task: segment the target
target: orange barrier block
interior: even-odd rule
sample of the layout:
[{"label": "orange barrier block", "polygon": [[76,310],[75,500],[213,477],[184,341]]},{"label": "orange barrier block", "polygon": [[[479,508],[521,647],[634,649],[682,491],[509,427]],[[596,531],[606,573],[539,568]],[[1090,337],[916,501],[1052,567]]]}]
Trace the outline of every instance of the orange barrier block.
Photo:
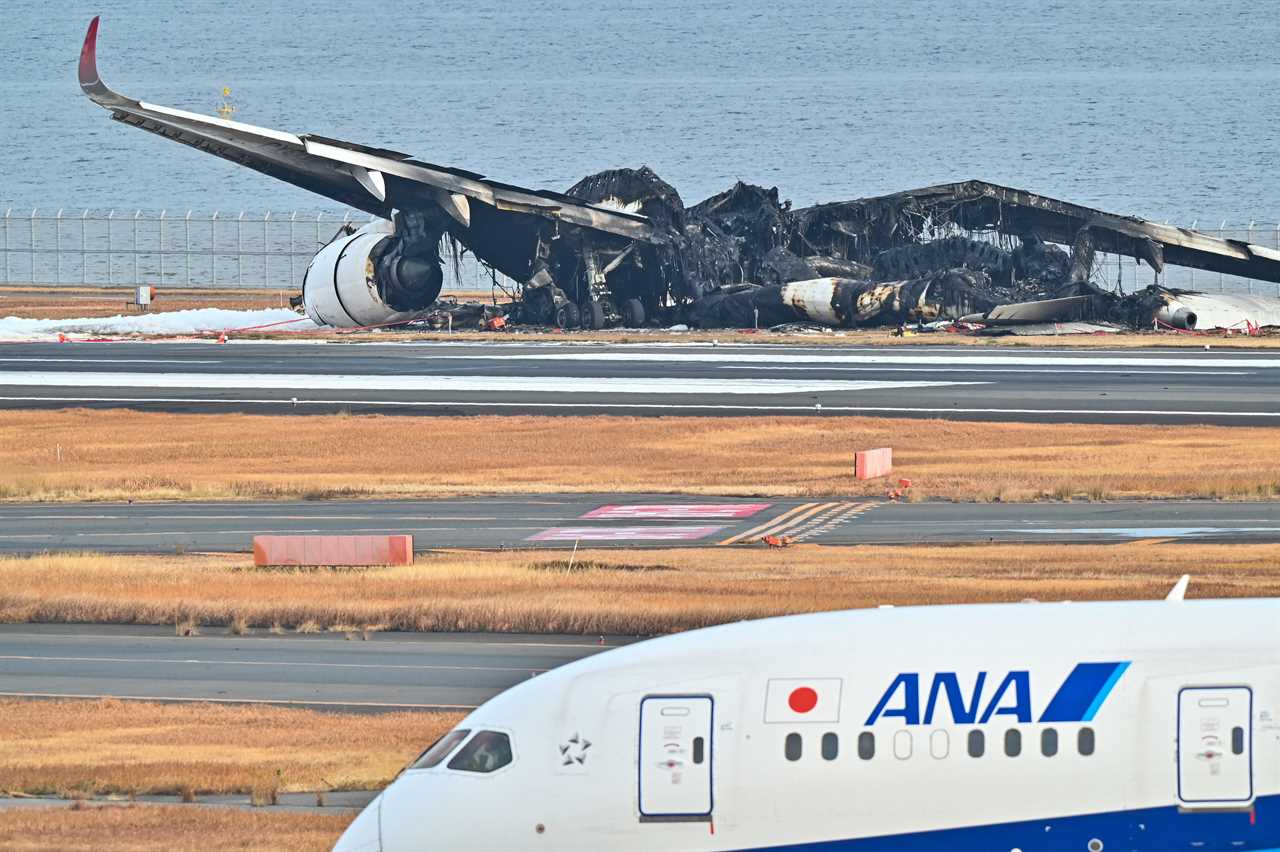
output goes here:
[{"label": "orange barrier block", "polygon": [[879,448],[870,450],[855,453],[855,478],[861,480],[877,478],[889,475],[892,469],[892,448]]},{"label": "orange barrier block", "polygon": [[300,536],[260,535],[253,538],[254,562],[256,566],[355,566],[406,565],[413,563],[413,537],[409,535],[379,535],[375,536],[335,535]]}]

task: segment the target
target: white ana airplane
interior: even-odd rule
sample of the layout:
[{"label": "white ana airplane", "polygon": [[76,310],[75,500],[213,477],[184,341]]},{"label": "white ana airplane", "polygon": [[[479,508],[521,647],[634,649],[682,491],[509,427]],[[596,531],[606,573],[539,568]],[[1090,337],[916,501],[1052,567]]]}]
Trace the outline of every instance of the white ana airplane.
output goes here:
[{"label": "white ana airplane", "polygon": [[1280,600],[1184,601],[1185,577],[1166,601],[922,607],[815,614],[733,624],[656,639],[567,665],[515,687],[481,706],[413,763],[359,815],[337,844],[338,852],[416,850],[866,850],[870,852],[1172,852],[1176,850],[1280,850]]}]

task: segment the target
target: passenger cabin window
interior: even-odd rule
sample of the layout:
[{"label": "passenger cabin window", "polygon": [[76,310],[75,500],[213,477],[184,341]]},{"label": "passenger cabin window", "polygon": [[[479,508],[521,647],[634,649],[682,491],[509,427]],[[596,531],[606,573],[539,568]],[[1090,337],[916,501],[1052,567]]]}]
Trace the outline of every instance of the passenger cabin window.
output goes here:
[{"label": "passenger cabin window", "polygon": [[1004,749],[1007,756],[1015,757],[1020,755],[1022,748],[1022,741],[1021,732],[1016,729],[1010,729],[1005,733],[1004,742]]},{"label": "passenger cabin window", "polygon": [[506,734],[490,731],[480,731],[468,742],[448,764],[448,769],[480,773],[490,773],[512,763],[512,754],[510,740]]},{"label": "passenger cabin window", "polygon": [[906,760],[912,757],[914,744],[912,734],[908,731],[902,730],[895,733],[893,740],[893,749],[895,757],[900,760]]},{"label": "passenger cabin window", "polygon": [[858,742],[858,752],[859,758],[865,761],[873,759],[876,751],[876,744],[875,735],[871,732],[863,732],[859,735]]},{"label": "passenger cabin window", "polygon": [[930,737],[930,752],[932,757],[940,760],[949,757],[950,739],[948,732],[944,730],[935,730]]},{"label": "passenger cabin window", "polygon": [[1078,750],[1080,755],[1086,756],[1090,756],[1094,754],[1096,746],[1095,731],[1091,728],[1085,727],[1080,729],[1078,736]]},{"label": "passenger cabin window", "polygon": [[447,733],[426,750],[410,765],[410,769],[420,769],[431,768],[439,764],[450,753],[469,735],[470,731],[466,729],[459,729]]},{"label": "passenger cabin window", "polygon": [[838,757],[839,751],[839,744],[838,735],[834,733],[827,733],[823,735],[821,742],[821,753],[823,758],[828,761],[833,761]]},{"label": "passenger cabin window", "polygon": [[1245,750],[1245,732],[1243,727],[1234,727],[1232,730],[1231,743],[1232,741],[1232,753],[1235,755],[1242,755]]},{"label": "passenger cabin window", "polygon": [[799,761],[802,755],[802,738],[800,734],[796,733],[786,735],[784,747],[785,756],[788,761]]},{"label": "passenger cabin window", "polygon": [[968,752],[971,757],[976,758],[982,757],[985,753],[985,736],[982,730],[970,730],[968,737]]},{"label": "passenger cabin window", "polygon": [[1052,728],[1045,728],[1041,734],[1041,750],[1043,755],[1047,757],[1053,757],[1058,753],[1059,743],[1058,732]]},{"label": "passenger cabin window", "polygon": [[692,757],[694,765],[699,765],[703,763],[705,756],[705,741],[703,737],[695,737],[693,741]]}]

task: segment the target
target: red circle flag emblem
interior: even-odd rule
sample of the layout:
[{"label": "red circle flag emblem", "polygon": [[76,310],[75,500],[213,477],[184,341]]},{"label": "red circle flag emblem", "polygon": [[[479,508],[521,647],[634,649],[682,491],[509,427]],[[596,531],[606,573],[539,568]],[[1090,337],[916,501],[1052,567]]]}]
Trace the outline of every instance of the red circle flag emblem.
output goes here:
[{"label": "red circle flag emblem", "polygon": [[814,709],[818,701],[818,695],[816,691],[809,687],[800,687],[793,690],[790,694],[788,700],[788,704],[791,710],[797,713],[807,713]]}]

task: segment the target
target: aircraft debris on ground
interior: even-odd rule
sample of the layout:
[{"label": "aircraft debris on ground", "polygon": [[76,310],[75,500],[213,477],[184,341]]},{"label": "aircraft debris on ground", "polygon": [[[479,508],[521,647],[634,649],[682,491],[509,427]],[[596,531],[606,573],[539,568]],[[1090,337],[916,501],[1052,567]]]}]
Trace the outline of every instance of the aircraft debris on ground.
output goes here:
[{"label": "aircraft debris on ground", "polygon": [[[1039,327],[1080,330],[1229,328],[1247,332],[1280,324],[1280,298],[1207,294],[1150,287],[1124,296],[1094,284],[1097,254],[1132,256],[1158,274],[1169,264],[1280,283],[1280,250],[1119,215],[977,180],[796,209],[773,189],[741,183],[688,208],[676,189],[647,167],[613,169],[586,177],[562,193],[518,187],[460,169],[419,161],[406,154],[314,135],[297,135],[125,98],[102,82],[96,63],[97,18],[93,19],[82,50],[78,74],[83,91],[117,120],[225,158],[379,217],[365,228],[344,228],[311,260],[297,304],[319,325],[352,329],[422,321],[432,327],[507,327],[518,324],[572,328],[636,327],[765,328],[804,322],[828,328],[897,327],[964,329],[992,333]],[[467,254],[514,285],[504,305],[440,303],[446,254],[456,262]]]}]

